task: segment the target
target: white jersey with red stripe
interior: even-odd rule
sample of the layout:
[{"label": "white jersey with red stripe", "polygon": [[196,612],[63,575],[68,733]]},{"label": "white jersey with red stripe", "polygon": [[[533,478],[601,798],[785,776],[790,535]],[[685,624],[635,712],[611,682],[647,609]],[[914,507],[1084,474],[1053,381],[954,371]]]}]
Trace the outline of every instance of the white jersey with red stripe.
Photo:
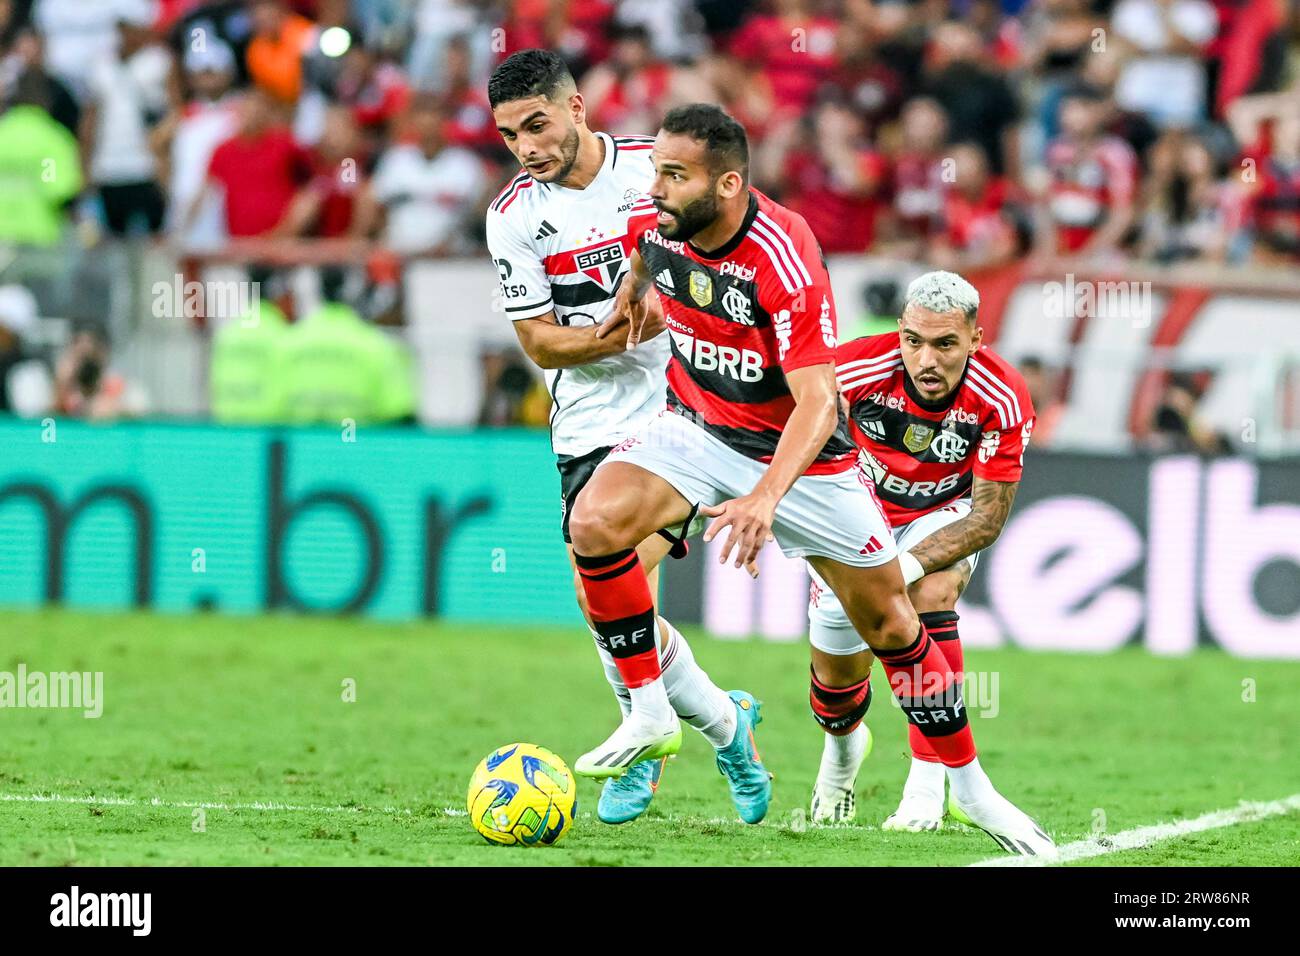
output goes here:
[{"label": "white jersey with red stripe", "polygon": [[984,345],[968,358],[961,380],[948,397],[934,404],[923,399],[904,368],[898,333],[887,333],[841,343],[836,353],[838,387],[847,401],[863,463],[875,481],[877,493],[892,527],[899,527],[971,493],[973,477],[1002,482],[1019,481],[1023,468],[1023,452],[1029,440],[1035,414],[1026,384],[1017,369]]},{"label": "white jersey with red stripe", "polygon": [[[580,190],[540,182],[521,171],[489,206],[486,230],[489,249],[499,272],[504,313],[514,321],[542,316],[553,311],[559,325],[572,326],[598,325],[610,315],[617,290],[627,271],[632,245],[628,235],[628,219],[654,208],[647,194],[655,174],[649,157],[654,138],[595,133],[605,149],[601,168],[588,186]],[[544,371],[552,395],[551,436],[553,451],[559,456],[578,456],[620,442],[637,431],[666,406],[665,369],[671,349],[665,335],[639,345],[636,349],[582,366]]]}]

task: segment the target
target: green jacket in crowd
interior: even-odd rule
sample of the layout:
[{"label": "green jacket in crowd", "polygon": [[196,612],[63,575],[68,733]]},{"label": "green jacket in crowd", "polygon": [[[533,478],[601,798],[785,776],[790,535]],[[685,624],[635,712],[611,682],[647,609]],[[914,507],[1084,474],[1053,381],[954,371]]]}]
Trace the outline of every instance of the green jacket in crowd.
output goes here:
[{"label": "green jacket in crowd", "polygon": [[14,105],[0,115],[0,243],[40,246],[54,245],[59,240],[65,218],[64,205],[80,192],[82,184],[78,142],[70,133],[38,105]]}]

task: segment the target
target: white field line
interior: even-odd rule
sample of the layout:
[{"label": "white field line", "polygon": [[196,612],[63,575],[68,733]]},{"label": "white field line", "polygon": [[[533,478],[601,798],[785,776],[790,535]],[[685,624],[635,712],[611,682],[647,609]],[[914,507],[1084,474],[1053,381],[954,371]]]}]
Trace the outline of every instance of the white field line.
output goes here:
[{"label": "white field line", "polygon": [[[408,808],[389,807],[296,805],[271,801],[258,801],[243,803],[233,803],[202,801],[168,801],[155,797],[147,800],[112,796],[74,796],[51,793],[25,794],[0,793],[0,802],[77,804],[102,806],[157,807],[180,809],[233,810],[245,810],[279,812],[355,813],[397,814],[408,815],[413,812]],[[445,816],[464,816],[466,811],[451,807],[445,807],[439,812]]]},{"label": "white field line", "polygon": [[[1058,859],[1050,862],[1067,863],[1117,852],[1147,847],[1156,843],[1197,833],[1256,821],[1300,810],[1300,793],[1273,801],[1261,802],[1242,801],[1237,807],[1212,811],[1195,818],[1134,828],[1113,834],[1104,834],[1060,846]],[[1004,855],[969,864],[973,866],[1046,866],[1045,861],[1031,857]]]}]

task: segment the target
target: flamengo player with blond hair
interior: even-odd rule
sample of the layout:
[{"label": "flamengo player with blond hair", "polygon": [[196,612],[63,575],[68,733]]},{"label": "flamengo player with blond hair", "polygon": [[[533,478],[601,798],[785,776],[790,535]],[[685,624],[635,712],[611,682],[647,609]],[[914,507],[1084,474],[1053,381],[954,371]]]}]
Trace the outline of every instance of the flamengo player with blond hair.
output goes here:
[{"label": "flamengo player with blond hair", "polygon": [[[771,537],[788,556],[804,556],[838,597],[854,628],[884,666],[903,709],[945,766],[959,810],[1011,852],[1053,856],[1055,845],[1027,816],[997,792],[979,764],[954,670],[909,603],[893,537],[851,440],[838,398],[835,373],[836,321],[829,279],[815,239],[805,220],[748,186],[748,145],[743,127],[715,105],[695,104],[668,112],[650,154],[656,172],[649,192],[657,213],[632,217],[628,234],[637,246],[609,326],[628,324],[628,343],[636,345],[651,282],[658,292],[672,345],[666,410],[602,461],[578,498],[570,522],[574,556],[593,621],[633,696],[631,710],[610,737],[576,760],[576,773],[593,777],[615,772],[680,748],[681,732],[662,680],[656,614],[635,546],[659,528],[679,525],[698,510],[714,519],[704,534],[707,541],[726,533],[719,560],[745,566]],[[759,706],[745,697],[743,752],[728,755],[752,777],[753,789],[733,786],[733,796],[745,816],[744,799],[765,808],[770,795],[752,742]],[[823,701],[824,710],[839,718],[862,703],[836,694]]]},{"label": "flamengo player with blond hair", "polygon": [[[910,284],[898,332],[865,337],[842,344],[837,351],[837,379],[867,471],[871,474],[899,551],[899,561],[910,598],[927,630],[961,679],[963,662],[955,603],[969,581],[981,551],[995,541],[1008,517],[1023,468],[1023,456],[1035,418],[1027,386],[1018,372],[982,342],[982,329],[977,325],[978,292],[954,272],[925,273]],[[827,735],[811,808],[814,823],[844,823],[855,817],[854,786],[858,769],[870,746],[866,724],[833,720],[818,707],[818,695],[832,693],[868,701],[872,653],[854,629],[839,600],[814,571],[809,607],[814,713]],[[901,802],[882,828],[915,831],[940,829],[945,813],[945,768],[920,726],[908,726],[913,760]]]}]

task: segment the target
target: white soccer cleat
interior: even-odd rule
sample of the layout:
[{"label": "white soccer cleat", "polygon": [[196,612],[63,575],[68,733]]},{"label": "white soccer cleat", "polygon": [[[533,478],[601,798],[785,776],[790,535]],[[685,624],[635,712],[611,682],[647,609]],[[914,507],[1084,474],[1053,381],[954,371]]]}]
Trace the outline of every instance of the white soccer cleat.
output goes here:
[{"label": "white soccer cleat", "polygon": [[655,725],[635,714],[628,716],[603,744],[579,757],[573,768],[578,775],[596,778],[619,777],[631,766],[641,761],[674,755],[680,751],[682,736],[679,719],[674,714],[669,725]]},{"label": "white soccer cleat", "polygon": [[845,787],[825,780],[821,768],[811,796],[810,814],[813,825],[832,825],[852,823],[856,817],[856,803],[855,794],[856,780],[862,764],[871,752],[873,741],[869,729],[864,722],[853,733],[865,735],[865,742],[849,785]]},{"label": "white soccer cleat", "polygon": [[810,812],[813,824],[821,826],[851,823],[856,816],[855,790],[836,787],[822,787],[815,784],[812,796]]},{"label": "white soccer cleat", "polygon": [[938,831],[943,827],[944,805],[942,793],[937,797],[926,794],[909,794],[905,792],[897,808],[881,825],[881,830],[911,832],[921,832]]},{"label": "white soccer cleat", "polygon": [[1057,859],[1058,853],[1056,845],[1035,821],[1000,794],[994,793],[976,803],[960,806],[954,798],[949,801],[949,812],[957,821],[984,831],[1007,852],[1048,861]]}]

